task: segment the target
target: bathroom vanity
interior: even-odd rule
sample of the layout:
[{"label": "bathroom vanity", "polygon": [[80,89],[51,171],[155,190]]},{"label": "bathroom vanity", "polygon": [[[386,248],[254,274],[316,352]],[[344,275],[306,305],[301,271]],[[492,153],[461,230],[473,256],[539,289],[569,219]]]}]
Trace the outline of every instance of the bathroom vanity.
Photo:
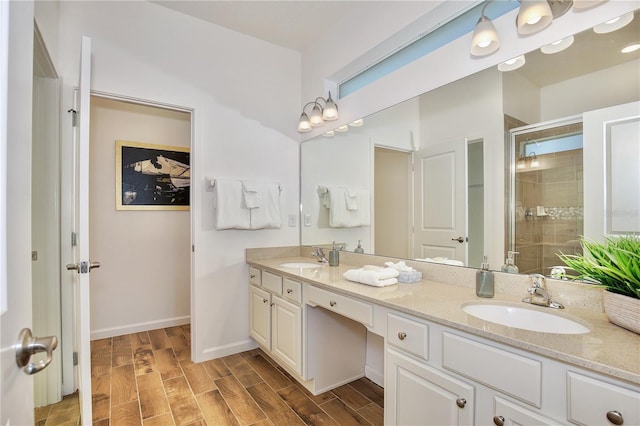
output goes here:
[{"label": "bathroom vanity", "polygon": [[563,334],[525,330],[485,321],[463,311],[464,305],[480,303],[510,305],[540,311],[551,309],[523,304],[521,300],[526,293],[527,277],[496,273],[496,298],[482,301],[474,295],[473,269],[410,262],[425,276],[422,282],[378,288],[347,281],[341,276],[346,270],[368,264],[382,265],[388,258],[343,253],[340,267],[323,266],[300,254],[311,250],[292,248],[288,250],[248,249],[250,296],[250,334],[263,350],[312,393],[317,394],[349,382],[365,375],[367,335],[372,333],[384,338],[385,425],[428,424],[436,425],[511,424],[615,424],[640,425],[640,336],[609,323],[599,307],[593,287],[559,282],[549,291],[568,307],[564,310],[554,310],[553,314],[588,327],[589,333]]}]

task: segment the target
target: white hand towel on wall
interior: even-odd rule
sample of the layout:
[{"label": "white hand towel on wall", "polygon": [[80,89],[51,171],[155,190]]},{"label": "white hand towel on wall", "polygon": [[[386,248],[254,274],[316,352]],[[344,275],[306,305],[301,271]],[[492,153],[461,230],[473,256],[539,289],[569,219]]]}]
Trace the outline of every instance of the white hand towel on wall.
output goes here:
[{"label": "white hand towel on wall", "polygon": [[250,210],[250,217],[251,229],[277,228],[281,228],[280,199],[280,183],[268,183],[266,184],[259,184],[258,192],[262,195],[262,201],[260,207],[254,208]]},{"label": "white hand towel on wall", "polygon": [[345,198],[346,206],[347,210],[351,211],[355,211],[358,210],[358,193],[355,191],[350,191],[349,189],[345,189]]},{"label": "white hand towel on wall", "polygon": [[[370,196],[369,191],[363,190],[350,191],[349,193],[355,195],[355,197],[348,196],[348,191],[342,187],[329,187],[323,197],[323,205],[329,208],[329,223],[331,227],[339,228],[346,227],[355,227],[370,226]],[[349,197],[351,206],[355,205],[358,209],[349,209],[346,201]]]},{"label": "white hand towel on wall", "polygon": [[251,209],[256,208],[261,206],[262,202],[262,195],[260,190],[260,186],[257,182],[250,180],[243,180],[242,183],[243,198],[245,203],[246,208]]},{"label": "white hand towel on wall", "polygon": [[216,229],[220,230],[229,229],[250,229],[250,211],[244,207],[242,184],[239,180],[230,180],[216,179],[214,189],[214,205],[216,220]]}]

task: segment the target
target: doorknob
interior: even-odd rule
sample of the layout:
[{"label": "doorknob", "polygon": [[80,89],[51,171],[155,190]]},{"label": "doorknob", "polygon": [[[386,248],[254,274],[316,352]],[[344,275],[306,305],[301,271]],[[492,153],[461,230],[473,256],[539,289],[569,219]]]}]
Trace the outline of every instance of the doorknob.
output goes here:
[{"label": "doorknob", "polygon": [[[58,340],[56,336],[52,336],[40,338],[36,338],[32,336],[32,331],[28,328],[23,328],[19,334],[18,341],[16,345],[16,361],[18,366],[27,374],[32,375],[46,368],[52,362],[52,352],[57,348]],[[46,359],[33,363],[29,362],[32,355],[41,352],[46,352]]]},{"label": "doorknob", "polygon": [[461,236],[457,238],[453,238],[450,240],[455,241],[456,241],[460,243],[465,243],[463,242],[468,241],[468,239]]},{"label": "doorknob", "polygon": [[101,266],[100,262],[94,262],[80,261],[82,262],[78,263],[67,264],[66,267],[67,270],[74,270],[78,272],[79,273],[87,273],[91,271],[91,270],[95,268],[99,268]]}]

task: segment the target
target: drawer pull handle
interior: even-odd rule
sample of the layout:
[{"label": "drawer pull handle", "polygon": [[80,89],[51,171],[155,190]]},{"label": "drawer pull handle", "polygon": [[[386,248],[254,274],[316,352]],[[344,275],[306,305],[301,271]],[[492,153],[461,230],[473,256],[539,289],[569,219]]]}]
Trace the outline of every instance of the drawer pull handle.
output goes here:
[{"label": "drawer pull handle", "polygon": [[268,299],[263,299],[263,303],[267,303],[268,301]]},{"label": "drawer pull handle", "polygon": [[335,301],[330,301],[330,306],[333,307],[338,303]]},{"label": "drawer pull handle", "polygon": [[287,289],[287,293],[289,294],[293,293],[293,290],[291,289]]},{"label": "drawer pull handle", "polygon": [[398,337],[400,340],[404,340],[407,336],[408,335],[404,332],[400,332],[398,333]]},{"label": "drawer pull handle", "polygon": [[459,408],[463,408],[465,407],[467,402],[465,398],[460,398],[456,399],[456,404]]},{"label": "drawer pull handle", "polygon": [[253,279],[257,276],[255,275],[250,275],[250,278]]},{"label": "drawer pull handle", "polygon": [[607,418],[612,424],[617,425],[623,425],[624,421],[622,415],[619,411],[613,410],[608,412],[607,412],[606,416]]},{"label": "drawer pull handle", "polygon": [[496,426],[504,426],[505,422],[505,418],[502,416],[494,416],[493,421]]}]

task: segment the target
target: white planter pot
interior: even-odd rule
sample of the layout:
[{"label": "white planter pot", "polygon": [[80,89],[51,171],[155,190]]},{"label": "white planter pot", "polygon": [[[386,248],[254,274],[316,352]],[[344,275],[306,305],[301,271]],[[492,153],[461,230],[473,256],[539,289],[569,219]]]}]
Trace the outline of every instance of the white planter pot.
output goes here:
[{"label": "white planter pot", "polygon": [[640,334],[640,299],[636,299],[626,296],[610,292],[605,290],[603,293],[604,310],[610,322],[619,326],[627,329],[635,333]]}]

